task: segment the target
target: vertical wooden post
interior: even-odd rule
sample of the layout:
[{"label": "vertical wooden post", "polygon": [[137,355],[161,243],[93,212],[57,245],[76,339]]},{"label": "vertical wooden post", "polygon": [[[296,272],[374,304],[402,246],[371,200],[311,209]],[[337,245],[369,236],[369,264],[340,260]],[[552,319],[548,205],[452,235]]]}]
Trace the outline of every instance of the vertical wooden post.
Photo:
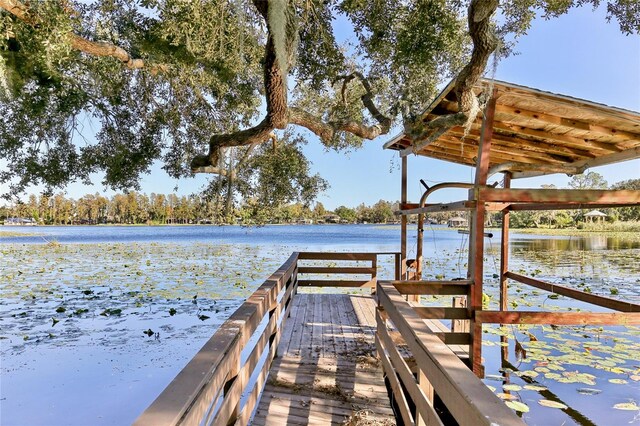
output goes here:
[{"label": "vertical wooden post", "polygon": [[[453,319],[451,323],[451,332],[470,332],[469,321],[467,320]],[[463,296],[458,296],[454,297],[453,296],[452,305],[455,308],[467,308],[468,304],[467,302],[467,298]]]},{"label": "vertical wooden post", "polygon": [[[406,272],[407,264],[406,266],[407,254],[407,223],[408,219],[407,215],[401,215],[401,260],[400,264],[401,268],[401,276],[404,280],[406,276]],[[407,203],[407,158],[406,156],[402,158],[402,167],[401,190],[401,209],[403,204]]]},{"label": "vertical wooden post", "polygon": [[[490,152],[496,101],[496,95],[495,90],[487,104],[483,121],[476,165],[474,195],[476,206],[472,212],[470,228],[469,269],[469,277],[472,281],[469,297],[469,306],[473,312],[482,310],[483,280],[484,234],[484,228],[486,212],[484,202],[480,197],[480,188],[486,186],[488,177],[488,171],[490,163]],[[475,317],[472,315],[471,330],[470,360],[473,372],[478,376],[482,378],[483,370],[481,358],[482,346],[482,323],[475,322]]]},{"label": "vertical wooden post", "polygon": [[394,254],[395,266],[394,279],[397,280],[401,280],[402,275],[401,266],[401,254],[399,253]]},{"label": "vertical wooden post", "polygon": [[[432,385],[427,378],[423,370],[418,367],[417,372],[417,381],[420,388],[424,393],[427,399],[433,407],[434,395],[434,390]],[[424,426],[427,424],[418,411],[416,407],[415,414],[415,426]]]},{"label": "vertical wooden post", "polygon": [[[223,387],[223,395],[227,395],[235,381],[239,380],[238,376],[241,366],[240,364],[241,360],[241,356],[239,350],[233,362],[233,366],[230,370],[229,375],[230,379],[226,381]],[[234,424],[239,414],[239,408],[240,400],[238,402],[230,414],[229,420],[227,424],[230,425]]]},{"label": "vertical wooden post", "polygon": [[417,227],[416,255],[416,266],[415,279],[420,281],[422,277],[423,249],[424,227],[424,214],[418,214]]},{"label": "vertical wooden post", "polygon": [[[501,242],[501,247],[500,280],[500,310],[504,311],[508,309],[507,305],[508,301],[507,284],[508,279],[504,276],[508,270],[509,254],[509,229],[510,213],[509,208],[502,211]],[[511,178],[511,172],[504,172],[504,188],[510,188]]]},{"label": "vertical wooden post", "polygon": [[371,289],[371,294],[375,294],[376,293],[377,283],[377,255],[375,255],[371,261],[372,265],[373,271],[371,275],[371,280],[372,284]]}]

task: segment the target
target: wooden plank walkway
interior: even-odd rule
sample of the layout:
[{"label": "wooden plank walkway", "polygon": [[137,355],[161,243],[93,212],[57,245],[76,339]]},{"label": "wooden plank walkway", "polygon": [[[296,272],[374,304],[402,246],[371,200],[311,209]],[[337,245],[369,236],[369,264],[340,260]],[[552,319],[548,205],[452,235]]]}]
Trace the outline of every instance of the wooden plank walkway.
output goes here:
[{"label": "wooden plank walkway", "polygon": [[375,355],[375,302],[372,296],[327,294],[297,294],[294,299],[290,317],[286,323],[278,350],[278,355],[271,368],[270,374],[252,424],[259,425],[352,425],[361,424],[396,425],[384,382],[382,369]]}]

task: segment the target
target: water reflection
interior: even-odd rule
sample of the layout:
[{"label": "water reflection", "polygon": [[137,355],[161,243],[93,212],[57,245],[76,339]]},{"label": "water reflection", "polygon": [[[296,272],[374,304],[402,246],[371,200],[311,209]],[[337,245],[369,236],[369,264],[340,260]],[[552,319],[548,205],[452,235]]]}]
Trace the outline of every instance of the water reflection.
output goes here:
[{"label": "water reflection", "polygon": [[593,235],[566,237],[554,237],[546,238],[539,236],[534,236],[526,237],[519,235],[512,239],[511,244],[511,248],[520,248],[528,250],[561,251],[588,250],[609,250],[636,249],[640,248],[640,241],[637,241],[617,235],[612,236],[600,234]]}]

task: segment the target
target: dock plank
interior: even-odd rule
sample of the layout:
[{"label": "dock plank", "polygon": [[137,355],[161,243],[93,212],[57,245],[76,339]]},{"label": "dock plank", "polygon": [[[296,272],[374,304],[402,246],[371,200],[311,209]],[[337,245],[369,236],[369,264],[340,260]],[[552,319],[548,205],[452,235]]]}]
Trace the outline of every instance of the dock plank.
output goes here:
[{"label": "dock plank", "polygon": [[291,319],[285,324],[284,335],[290,336],[289,341],[282,341],[279,350],[280,356],[275,359],[252,423],[256,425],[330,425],[367,423],[395,425],[395,419],[390,405],[381,367],[378,361],[370,356],[374,351],[375,319],[373,315],[376,301],[370,296],[335,294],[299,294],[295,296]]}]

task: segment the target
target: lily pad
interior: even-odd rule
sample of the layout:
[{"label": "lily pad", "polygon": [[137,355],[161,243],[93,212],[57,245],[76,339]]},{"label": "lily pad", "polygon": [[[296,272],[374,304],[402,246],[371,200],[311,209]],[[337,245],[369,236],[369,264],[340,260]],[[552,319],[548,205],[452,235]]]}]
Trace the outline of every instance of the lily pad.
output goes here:
[{"label": "lily pad", "polygon": [[501,399],[506,400],[513,400],[517,399],[517,396],[511,394],[503,393],[499,393],[495,394]]},{"label": "lily pad", "polygon": [[525,371],[519,371],[515,373],[516,375],[520,377],[524,376],[528,377],[533,378],[537,377],[539,374],[538,372],[532,370],[529,370]]},{"label": "lily pad", "polygon": [[503,390],[508,391],[518,391],[522,390],[522,387],[518,385],[514,384],[506,384],[504,385],[503,386]]},{"label": "lily pad", "polygon": [[537,391],[544,391],[548,390],[548,388],[544,386],[530,384],[526,384],[525,386],[524,384],[524,389],[528,390]]},{"label": "lily pad", "polygon": [[545,407],[552,408],[564,409],[568,408],[566,405],[555,401],[543,399],[538,401],[538,404]]},{"label": "lily pad", "polygon": [[619,403],[614,405],[613,408],[616,409],[621,410],[636,411],[640,411],[640,406],[639,406],[634,402],[628,402],[626,403]]},{"label": "lily pad", "polygon": [[516,411],[520,412],[525,413],[529,412],[529,407],[525,404],[521,402],[517,401],[506,401],[506,405],[510,408]]},{"label": "lily pad", "polygon": [[602,390],[593,388],[579,388],[578,387],[577,392],[584,395],[596,395],[602,393]]},{"label": "lily pad", "polygon": [[617,384],[627,384],[628,382],[627,380],[621,379],[610,379],[608,380],[610,383]]}]

